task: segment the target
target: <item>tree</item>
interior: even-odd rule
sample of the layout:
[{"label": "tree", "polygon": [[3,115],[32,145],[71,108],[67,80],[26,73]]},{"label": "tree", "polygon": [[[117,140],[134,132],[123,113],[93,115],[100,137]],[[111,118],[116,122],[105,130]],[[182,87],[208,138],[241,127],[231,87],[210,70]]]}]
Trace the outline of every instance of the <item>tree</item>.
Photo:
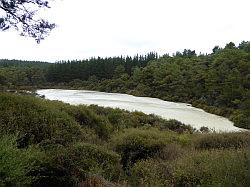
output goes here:
[{"label": "tree", "polygon": [[54,23],[49,23],[48,21],[41,18],[38,18],[37,14],[39,9],[44,8],[50,8],[48,4],[48,1],[44,0],[0,0],[0,30],[4,31],[10,29],[10,28],[14,28],[19,31],[20,31],[20,35],[33,37],[38,43],[47,36],[52,29],[56,27]]},{"label": "tree", "polygon": [[196,56],[195,50],[191,51],[193,50],[188,49],[184,49],[183,54],[184,57],[191,57]]},{"label": "tree", "polygon": [[115,68],[113,78],[118,78],[122,76],[122,75],[126,73],[125,70],[124,66],[123,65],[119,65]]},{"label": "tree", "polygon": [[229,42],[231,43],[226,44],[225,49],[235,49],[236,47],[234,43],[233,42]]},{"label": "tree", "polygon": [[212,51],[213,51],[214,54],[220,51],[221,49],[219,46],[215,46]]},{"label": "tree", "polygon": [[245,52],[250,53],[250,42],[249,41],[245,42],[247,41],[242,41],[239,45],[239,47],[238,48],[245,51]]}]

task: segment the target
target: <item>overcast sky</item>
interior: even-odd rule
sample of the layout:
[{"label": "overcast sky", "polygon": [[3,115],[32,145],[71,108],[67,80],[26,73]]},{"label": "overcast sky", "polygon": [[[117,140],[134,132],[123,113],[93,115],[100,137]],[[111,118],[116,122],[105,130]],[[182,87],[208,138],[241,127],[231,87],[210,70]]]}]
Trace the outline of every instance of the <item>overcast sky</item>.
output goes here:
[{"label": "overcast sky", "polygon": [[172,53],[178,51],[183,51],[185,48],[194,50],[198,53],[211,53],[212,48],[217,45],[222,47],[231,41],[237,44],[244,40],[250,42],[250,0],[56,0],[51,4],[52,8],[46,11],[46,16],[51,21],[56,23],[58,27],[52,31],[49,37],[37,44],[34,39],[19,36],[17,32],[12,31],[4,32],[0,32],[0,58],[35,60],[40,60],[53,62],[58,60],[75,59],[83,59],[95,56],[99,56],[103,57],[110,56],[143,54],[152,51],[158,52],[159,54]]}]

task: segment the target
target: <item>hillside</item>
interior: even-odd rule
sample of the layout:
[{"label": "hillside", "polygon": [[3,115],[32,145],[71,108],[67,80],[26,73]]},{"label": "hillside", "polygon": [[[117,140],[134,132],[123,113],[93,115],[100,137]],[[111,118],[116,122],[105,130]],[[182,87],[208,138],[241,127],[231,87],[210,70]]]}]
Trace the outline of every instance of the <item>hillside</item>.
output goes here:
[{"label": "hillside", "polygon": [[0,93],[0,171],[1,175],[0,186],[67,186],[122,185],[129,186],[148,185],[157,186],[220,185],[249,186],[250,147],[250,136],[248,132],[242,133],[202,134],[195,131],[190,127],[173,120],[167,121],[154,116],[136,112],[131,113],[122,110],[92,106],[73,106],[59,102],[49,101],[31,96],[25,96],[13,94]]}]

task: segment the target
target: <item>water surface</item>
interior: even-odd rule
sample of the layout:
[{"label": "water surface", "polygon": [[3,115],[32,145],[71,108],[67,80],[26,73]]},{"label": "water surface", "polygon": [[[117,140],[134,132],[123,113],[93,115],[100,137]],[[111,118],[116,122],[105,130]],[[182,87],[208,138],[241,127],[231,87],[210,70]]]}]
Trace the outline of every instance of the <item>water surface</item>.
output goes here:
[{"label": "water surface", "polygon": [[51,100],[57,100],[65,102],[71,104],[75,105],[84,104],[89,105],[93,104],[105,107],[108,107],[124,109],[130,111],[139,111],[143,112],[147,114],[154,114],[159,116],[165,119],[175,119],[191,126],[198,129],[203,126],[205,126],[216,131],[237,131],[244,130],[234,126],[232,122],[225,118],[212,114],[206,112],[200,109],[193,107],[188,104],[184,103],[179,103],[164,101],[156,98],[144,97],[138,97],[126,94],[110,93],[82,90],[73,90],[51,89],[44,89],[42,90],[37,90],[37,93],[41,95],[45,95],[45,98]]}]

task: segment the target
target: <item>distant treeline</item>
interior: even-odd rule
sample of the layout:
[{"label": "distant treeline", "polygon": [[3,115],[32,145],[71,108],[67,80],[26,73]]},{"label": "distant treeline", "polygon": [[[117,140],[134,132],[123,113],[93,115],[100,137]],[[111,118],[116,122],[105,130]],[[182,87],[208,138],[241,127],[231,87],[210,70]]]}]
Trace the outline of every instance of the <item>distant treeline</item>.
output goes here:
[{"label": "distant treeline", "polygon": [[134,95],[155,97],[170,101],[187,102],[211,112],[228,117],[235,122],[237,126],[250,129],[250,48],[250,42],[243,42],[237,46],[230,41],[223,49],[216,45],[211,54],[203,54],[197,55],[194,50],[186,49],[182,52],[176,52],[173,56],[165,55],[159,57],[156,53],[152,53],[142,56],[129,57],[95,58],[79,61],[64,61],[53,64],[44,63],[41,67],[35,66],[27,66],[27,68],[19,68],[18,66],[0,67],[0,84],[4,89],[9,88],[14,88],[22,86],[43,87],[51,88],[55,87],[60,88],[86,89],[113,92],[129,93]]},{"label": "distant treeline", "polygon": [[129,56],[125,57],[121,56],[122,57],[104,58],[92,58],[88,60],[74,61],[62,61],[54,64],[49,67],[46,75],[48,82],[54,82],[58,83],[63,82],[68,82],[72,81],[76,79],[83,80],[87,80],[94,77],[100,80],[106,79],[110,79],[114,78],[124,72],[131,76],[135,67],[145,67],[150,61],[158,59],[157,53],[151,52],[144,56],[140,55],[141,56],[137,55],[133,57]]},{"label": "distant treeline", "polygon": [[30,61],[18,60],[0,59],[0,68],[17,67],[21,67],[25,68],[30,67],[46,68],[51,64],[47,62],[35,61]]}]

